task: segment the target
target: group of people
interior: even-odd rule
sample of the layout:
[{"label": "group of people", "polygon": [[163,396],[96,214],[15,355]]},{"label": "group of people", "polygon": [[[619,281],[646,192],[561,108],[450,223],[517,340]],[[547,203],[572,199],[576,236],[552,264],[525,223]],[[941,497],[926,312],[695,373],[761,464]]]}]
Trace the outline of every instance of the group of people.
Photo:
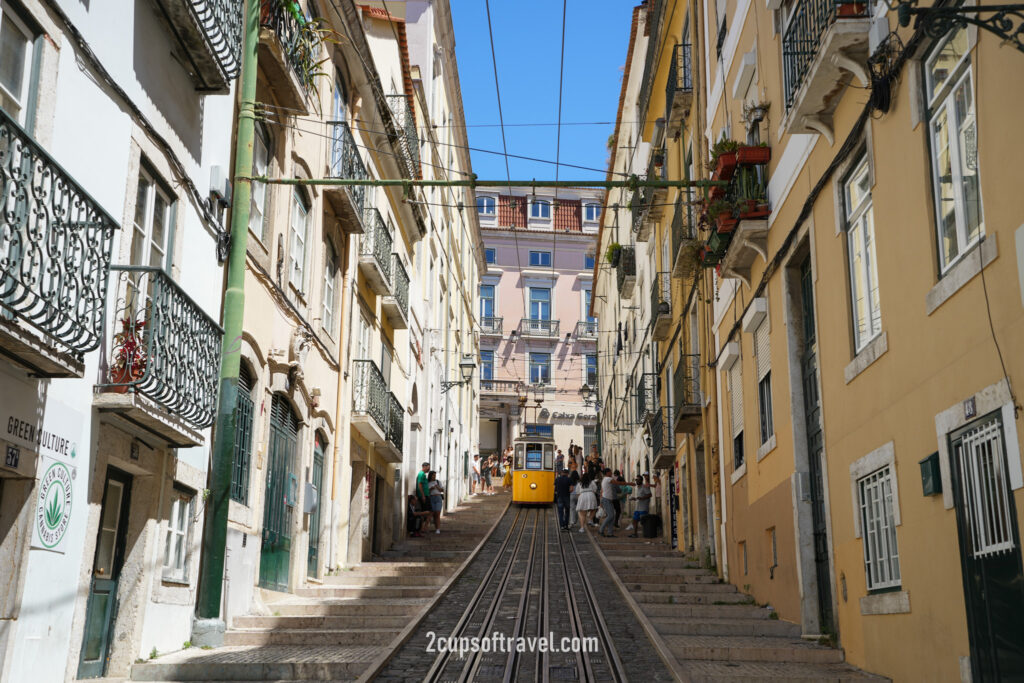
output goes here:
[{"label": "group of people", "polygon": [[635,501],[630,537],[637,537],[640,525],[640,519],[649,513],[650,501],[653,496],[650,477],[646,474],[636,476],[631,485],[623,477],[620,471],[605,467],[594,446],[581,464],[576,459],[582,455],[582,447],[570,446],[568,467],[563,467],[562,452],[558,451],[555,457],[555,500],[560,529],[569,531],[574,525],[571,513],[576,512],[580,532],[584,531],[586,525],[597,526],[597,519],[602,520],[598,531],[603,536],[614,536],[614,530],[618,529],[624,502]]},{"label": "group of people", "polygon": [[407,531],[411,537],[423,537],[423,528],[427,521],[432,521],[434,526],[435,534],[440,534],[440,521],[445,492],[445,488],[438,478],[436,471],[430,469],[430,462],[424,462],[417,476],[415,492],[407,497]]},{"label": "group of people", "polygon": [[479,454],[474,455],[470,483],[470,495],[495,495],[492,477],[503,477],[501,486],[507,489],[512,486],[511,467],[511,446],[501,457],[493,455],[482,458]]}]

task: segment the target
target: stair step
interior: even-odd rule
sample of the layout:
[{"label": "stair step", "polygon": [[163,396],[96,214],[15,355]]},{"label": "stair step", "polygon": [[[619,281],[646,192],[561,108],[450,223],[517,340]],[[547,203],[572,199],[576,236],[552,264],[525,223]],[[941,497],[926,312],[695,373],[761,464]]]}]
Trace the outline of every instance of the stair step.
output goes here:
[{"label": "stair step", "polygon": [[317,630],[332,629],[358,629],[365,628],[398,629],[404,628],[409,622],[410,614],[383,615],[375,614],[366,614],[367,608],[363,608],[363,612],[347,615],[293,615],[271,616],[241,616],[233,619],[232,629],[269,629],[276,628],[288,630],[307,629]]},{"label": "stair step", "polygon": [[737,592],[736,587],[731,584],[723,583],[699,583],[687,582],[665,583],[642,583],[630,582],[623,580],[623,584],[632,592],[650,593],[648,592],[685,593],[732,594]]},{"label": "stair step", "polygon": [[734,604],[726,605],[700,604],[664,604],[648,603],[643,605],[643,610],[646,615],[653,620],[660,617],[679,619],[730,619],[739,618],[746,619],[769,620],[770,611],[755,605]]},{"label": "stair step", "polygon": [[[340,576],[354,575],[367,576],[384,576],[427,575],[448,574],[458,567],[459,563],[450,561],[398,562],[382,562],[371,562],[347,568],[342,570]],[[324,577],[324,582],[334,578],[334,576]]]},{"label": "stair step", "polygon": [[448,578],[444,575],[427,575],[423,574],[417,575],[367,575],[344,573],[323,578],[323,587],[348,586],[417,586],[421,587],[432,586],[442,586]]},{"label": "stair step", "polygon": [[225,646],[259,646],[278,645],[327,646],[350,645],[354,646],[373,645],[387,645],[398,635],[401,629],[288,629],[268,628],[266,629],[231,629],[224,634],[224,642]]},{"label": "stair step", "polygon": [[811,663],[835,663],[843,661],[843,650],[828,648],[804,641],[768,637],[736,636],[676,635],[667,635],[663,637],[673,654],[682,659],[713,660],[735,662],[788,662]]},{"label": "stair step", "polygon": [[694,592],[678,593],[649,591],[645,592],[633,593],[633,597],[638,603],[671,604],[693,604],[712,605],[716,603],[729,604],[744,604],[753,605],[751,598],[744,594],[738,592],[732,593],[724,593]]},{"label": "stair step", "polygon": [[720,579],[715,575],[701,571],[697,573],[640,573],[617,570],[617,574],[623,583],[660,584],[686,583],[699,584],[718,584]]},{"label": "stair step", "polygon": [[714,573],[699,566],[693,566],[681,562],[676,558],[661,557],[637,558],[630,556],[606,556],[618,572],[639,571],[645,571],[663,573],[705,575],[715,575]]},{"label": "stair step", "polygon": [[264,647],[225,647],[207,651],[192,649],[163,656],[156,660],[134,665],[131,671],[132,681],[206,681],[355,680],[387,648],[367,646],[349,648],[329,647],[314,648],[301,646],[268,646]]},{"label": "stair step", "polygon": [[655,617],[650,620],[661,635],[700,635],[745,636],[791,638],[799,638],[801,630],[800,625],[780,620],[732,618],[708,618],[697,620],[682,620],[674,618]]},{"label": "stair step", "polygon": [[858,670],[846,664],[798,664],[786,662],[728,662],[703,660],[684,662],[684,668],[688,680],[694,683],[759,683],[763,681],[777,680],[795,683],[841,683],[886,680]]},{"label": "stair step", "polygon": [[399,586],[364,586],[334,587],[327,586],[323,587],[315,587],[297,588],[294,595],[307,597],[320,598],[408,598],[418,597],[425,598],[432,597],[437,591],[437,587]]},{"label": "stair step", "polygon": [[313,602],[300,602],[274,603],[268,606],[278,616],[310,616],[325,617],[362,615],[375,616],[410,616],[419,611],[430,600],[423,598],[414,598],[410,599],[395,598],[386,600],[341,599],[321,600]]}]

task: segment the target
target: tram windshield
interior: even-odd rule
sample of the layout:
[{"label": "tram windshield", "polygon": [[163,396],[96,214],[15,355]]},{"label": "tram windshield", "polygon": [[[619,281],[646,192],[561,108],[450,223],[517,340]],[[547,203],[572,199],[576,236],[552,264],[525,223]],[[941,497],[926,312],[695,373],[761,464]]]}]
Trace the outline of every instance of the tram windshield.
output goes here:
[{"label": "tram windshield", "polygon": [[538,470],[542,469],[542,452],[539,444],[528,444],[526,447],[526,465],[525,469],[530,470]]}]

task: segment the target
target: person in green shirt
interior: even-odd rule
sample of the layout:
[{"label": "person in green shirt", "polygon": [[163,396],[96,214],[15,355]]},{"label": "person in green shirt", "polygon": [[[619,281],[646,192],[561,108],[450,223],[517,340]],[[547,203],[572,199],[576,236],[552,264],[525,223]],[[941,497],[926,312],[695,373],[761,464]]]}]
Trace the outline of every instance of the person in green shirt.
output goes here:
[{"label": "person in green shirt", "polygon": [[425,510],[429,510],[429,486],[427,478],[430,467],[429,462],[424,462],[421,468],[421,472],[417,474],[416,487],[416,493],[421,505],[421,509]]}]

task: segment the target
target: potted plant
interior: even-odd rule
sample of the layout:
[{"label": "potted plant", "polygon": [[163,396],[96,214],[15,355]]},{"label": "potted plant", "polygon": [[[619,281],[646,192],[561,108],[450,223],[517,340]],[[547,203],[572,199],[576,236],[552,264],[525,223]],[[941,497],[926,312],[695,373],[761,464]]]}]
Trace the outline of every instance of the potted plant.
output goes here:
[{"label": "potted plant", "polygon": [[837,16],[840,18],[847,18],[862,17],[866,15],[866,3],[862,2],[846,0],[837,0]]},{"label": "potted plant", "polygon": [[722,233],[730,233],[735,227],[737,220],[734,215],[736,206],[732,203],[724,199],[720,199],[713,202],[708,209],[708,216],[710,220],[714,220],[717,225],[717,232]]},{"label": "potted plant", "polygon": [[736,151],[738,147],[738,143],[734,140],[728,139],[724,137],[714,144],[711,151],[711,163],[714,170],[713,175],[713,179],[718,180],[730,180],[736,167]]},{"label": "potted plant", "polygon": [[771,149],[765,142],[755,146],[747,145],[740,145],[736,151],[737,165],[765,165],[770,161],[771,155]]},{"label": "potted plant", "polygon": [[655,152],[652,157],[652,164],[655,177],[659,178],[659,179],[663,177],[663,173],[665,157],[665,151],[662,149]]},{"label": "potted plant", "polygon": [[138,321],[130,316],[121,319],[122,330],[115,335],[113,345],[117,350],[113,363],[110,368],[110,383],[117,385],[109,390],[118,393],[126,393],[130,384],[139,380],[144,377],[148,359],[143,332],[146,324],[145,320]]},{"label": "potted plant", "polygon": [[612,242],[608,247],[606,251],[606,259],[612,267],[617,267],[618,264],[621,257],[622,246],[617,242]]}]

